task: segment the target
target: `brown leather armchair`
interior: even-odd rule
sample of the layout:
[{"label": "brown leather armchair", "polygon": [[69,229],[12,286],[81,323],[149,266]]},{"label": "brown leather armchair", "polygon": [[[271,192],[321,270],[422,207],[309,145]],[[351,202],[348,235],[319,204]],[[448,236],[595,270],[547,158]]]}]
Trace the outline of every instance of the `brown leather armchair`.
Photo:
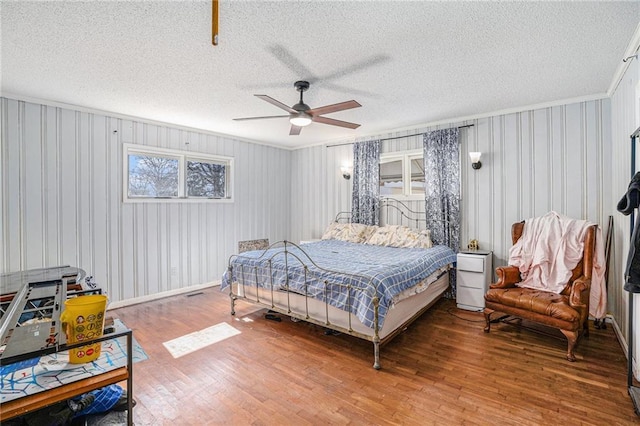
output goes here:
[{"label": "brown leather armchair", "polygon": [[[489,334],[492,320],[491,315],[495,312],[499,312],[559,329],[566,337],[568,341],[568,346],[566,358],[571,362],[575,361],[574,348],[580,335],[588,335],[589,300],[590,296],[591,278],[597,225],[592,225],[585,234],[583,258],[573,270],[572,276],[560,294],[535,289],[516,287],[516,283],[521,281],[519,269],[513,266],[496,267],[497,282],[491,285],[485,296],[485,306],[484,313],[486,324],[484,331]],[[512,225],[512,241],[514,245],[521,237],[524,227],[524,221]]]}]

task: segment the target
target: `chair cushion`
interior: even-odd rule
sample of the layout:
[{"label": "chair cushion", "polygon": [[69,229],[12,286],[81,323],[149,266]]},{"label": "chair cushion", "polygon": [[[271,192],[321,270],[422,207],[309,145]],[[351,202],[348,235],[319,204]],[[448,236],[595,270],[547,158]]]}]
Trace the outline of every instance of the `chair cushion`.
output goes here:
[{"label": "chair cushion", "polygon": [[569,322],[578,323],[580,319],[579,313],[569,305],[568,297],[564,295],[560,294],[527,288],[515,287],[504,289],[490,289],[485,295],[485,301],[525,310]]}]

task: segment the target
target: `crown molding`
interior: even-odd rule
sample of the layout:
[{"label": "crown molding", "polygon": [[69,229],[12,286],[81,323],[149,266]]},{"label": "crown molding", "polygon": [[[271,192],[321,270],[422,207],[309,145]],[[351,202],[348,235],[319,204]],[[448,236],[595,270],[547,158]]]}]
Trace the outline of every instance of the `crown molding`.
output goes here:
[{"label": "crown molding", "polygon": [[99,115],[125,120],[135,121],[158,126],[169,127],[190,132],[195,132],[236,141],[244,142],[276,148],[289,151],[293,150],[294,148],[275,144],[271,144],[261,141],[229,135],[230,134],[219,133],[205,129],[186,126],[174,123],[164,122],[151,119],[103,110],[55,101],[5,92],[0,92],[0,97],[14,100],[54,107],[68,109],[80,112]]}]

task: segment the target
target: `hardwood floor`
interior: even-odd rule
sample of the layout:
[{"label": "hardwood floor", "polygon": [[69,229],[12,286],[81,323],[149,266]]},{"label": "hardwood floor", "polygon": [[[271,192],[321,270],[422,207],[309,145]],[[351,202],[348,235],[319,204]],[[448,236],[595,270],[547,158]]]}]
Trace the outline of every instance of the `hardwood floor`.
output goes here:
[{"label": "hardwood floor", "polygon": [[[624,425],[639,422],[627,393],[626,358],[610,325],[604,330],[590,329],[590,337],[581,339],[576,350],[577,363],[565,361],[566,341],[504,324],[494,324],[490,334],[483,333],[483,314],[458,310],[453,301],[443,299],[405,331],[381,349],[382,370],[373,369],[373,344],[345,335],[327,336],[321,327],[283,317],[281,323],[264,319],[265,311],[246,303],[237,303],[237,316],[231,317],[228,295],[215,287],[190,295],[182,295],[110,311],[110,315],[122,319],[149,355],[149,359],[134,365],[135,425],[306,425],[327,424],[426,425],[430,424],[501,425]],[[225,321],[240,330],[240,334],[174,360],[161,343]]]}]

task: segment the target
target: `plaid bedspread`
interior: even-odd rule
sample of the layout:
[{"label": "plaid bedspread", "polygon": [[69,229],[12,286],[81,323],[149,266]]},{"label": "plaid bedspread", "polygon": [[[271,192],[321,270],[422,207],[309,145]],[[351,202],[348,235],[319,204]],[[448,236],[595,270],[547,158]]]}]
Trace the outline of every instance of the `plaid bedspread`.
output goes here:
[{"label": "plaid bedspread", "polygon": [[221,290],[227,289],[233,280],[248,286],[269,288],[294,292],[326,302],[335,307],[355,314],[365,326],[374,328],[374,296],[379,298],[378,324],[382,327],[386,313],[390,307],[394,296],[424,279],[441,267],[456,262],[455,252],[445,246],[435,246],[429,249],[411,248],[397,248],[351,243],[338,240],[323,240],[303,245],[300,249],[292,245],[287,245],[286,255],[283,247],[246,252],[232,258],[230,264],[233,277],[229,277],[229,270],[223,275]]}]

